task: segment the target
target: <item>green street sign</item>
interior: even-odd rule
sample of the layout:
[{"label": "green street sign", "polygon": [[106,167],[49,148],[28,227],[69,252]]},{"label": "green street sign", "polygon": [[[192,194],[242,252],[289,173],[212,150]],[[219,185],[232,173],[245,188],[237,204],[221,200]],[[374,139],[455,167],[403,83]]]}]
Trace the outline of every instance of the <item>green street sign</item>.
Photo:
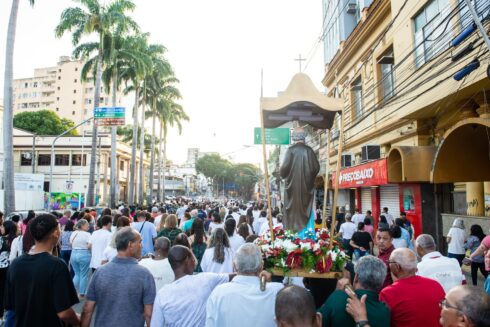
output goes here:
[{"label": "green street sign", "polygon": [[123,107],[98,107],[94,108],[94,118],[98,119],[101,118],[125,118],[125,108]]},{"label": "green street sign", "polygon": [[[286,145],[290,144],[290,128],[266,128],[265,131],[265,144]],[[262,144],[261,128],[254,128],[254,144]]]}]

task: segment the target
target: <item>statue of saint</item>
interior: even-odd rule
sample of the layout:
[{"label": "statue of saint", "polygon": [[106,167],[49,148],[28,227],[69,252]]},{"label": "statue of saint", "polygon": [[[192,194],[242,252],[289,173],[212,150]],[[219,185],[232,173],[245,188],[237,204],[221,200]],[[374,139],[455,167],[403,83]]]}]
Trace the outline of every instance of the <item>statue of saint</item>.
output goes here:
[{"label": "statue of saint", "polygon": [[309,228],[314,228],[314,213],[313,209],[314,193],[314,185],[315,179],[320,169],[318,160],[313,150],[308,146],[304,144],[306,135],[302,128],[296,128],[292,134],[292,139],[295,144],[288,148],[283,162],[280,168],[280,174],[285,183],[284,205],[283,216],[283,224],[285,229],[297,232],[301,232]]}]

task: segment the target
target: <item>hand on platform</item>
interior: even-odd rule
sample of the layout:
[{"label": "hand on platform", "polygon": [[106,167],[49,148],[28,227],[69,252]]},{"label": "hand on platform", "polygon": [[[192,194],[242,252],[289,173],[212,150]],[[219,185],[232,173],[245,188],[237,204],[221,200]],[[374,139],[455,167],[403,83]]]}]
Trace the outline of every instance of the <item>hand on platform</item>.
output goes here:
[{"label": "hand on platform", "polygon": [[264,277],[266,282],[271,282],[272,280],[272,274],[269,272],[264,270],[260,273],[259,277],[262,281],[262,277]]},{"label": "hand on platform", "polygon": [[343,277],[337,281],[336,289],[339,290],[344,290],[346,285],[350,285],[350,279],[348,278]]}]

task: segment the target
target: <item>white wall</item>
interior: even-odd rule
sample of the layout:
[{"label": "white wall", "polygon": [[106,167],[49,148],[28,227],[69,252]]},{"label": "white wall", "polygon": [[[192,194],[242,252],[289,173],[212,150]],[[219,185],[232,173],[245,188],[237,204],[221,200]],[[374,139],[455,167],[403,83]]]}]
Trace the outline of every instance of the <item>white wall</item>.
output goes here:
[{"label": "white wall", "polygon": [[[15,191],[15,207],[17,211],[26,210],[42,210],[44,207],[44,192],[34,191]],[[3,212],[4,204],[4,191],[0,189],[0,207]]]}]

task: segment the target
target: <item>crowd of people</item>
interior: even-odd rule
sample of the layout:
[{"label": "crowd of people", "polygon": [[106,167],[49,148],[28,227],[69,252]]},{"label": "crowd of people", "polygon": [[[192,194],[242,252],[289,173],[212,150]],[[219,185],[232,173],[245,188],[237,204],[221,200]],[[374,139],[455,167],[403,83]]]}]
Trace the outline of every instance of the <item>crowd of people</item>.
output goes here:
[{"label": "crowd of people", "polygon": [[[23,221],[17,215],[3,222],[0,250],[0,314],[8,326],[275,326],[490,326],[490,297],[481,286],[476,286],[478,269],[486,278],[490,269],[490,239],[477,224],[471,227],[467,236],[462,221],[456,220],[447,237],[449,247],[447,257],[438,251],[434,238],[427,234],[416,235],[406,215],[394,219],[385,207],[381,216],[376,222],[369,211],[364,214],[358,209],[353,216],[341,211],[342,218],[336,227],[337,235],[353,259],[333,289],[323,294],[320,300],[314,295],[317,282],[300,278],[279,278],[264,270],[261,249],[253,242],[271,228],[264,204],[234,202],[224,203],[179,201],[147,208],[121,206],[117,209],[91,210],[36,215],[31,211]],[[281,210],[271,210],[273,228],[282,227]],[[473,286],[467,286],[461,264],[470,264]],[[83,301],[81,316],[76,313],[72,306]]]}]

